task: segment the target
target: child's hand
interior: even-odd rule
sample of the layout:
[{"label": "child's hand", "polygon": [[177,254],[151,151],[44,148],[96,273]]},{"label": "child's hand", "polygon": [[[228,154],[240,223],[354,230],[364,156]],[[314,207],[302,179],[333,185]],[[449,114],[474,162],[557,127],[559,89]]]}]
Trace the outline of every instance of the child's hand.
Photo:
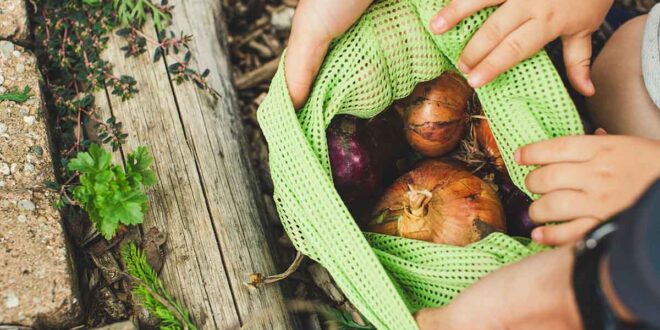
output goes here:
[{"label": "child's hand", "polygon": [[551,41],[561,36],[564,48],[564,58],[569,79],[576,90],[587,96],[593,95],[595,90],[591,81],[589,71],[591,56],[591,33],[596,30],[603,20],[614,0],[555,0],[549,1],[527,0],[453,0],[431,20],[430,27],[434,33],[444,33],[459,22],[480,10],[490,6],[501,5],[474,35],[464,50],[459,60],[459,69],[468,74],[468,82],[475,88],[480,87],[493,80],[496,76],[533,55]]},{"label": "child's hand", "polygon": [[660,175],[660,142],[640,138],[624,136],[574,136],[552,139],[523,147],[515,153],[516,161],[523,165],[542,165],[527,176],[526,185],[531,192],[543,195],[530,206],[530,217],[537,223],[561,221],[571,221],[559,225],[536,228],[532,234],[533,238],[543,244],[558,245],[576,240],[600,221],[604,220],[632,205],[640,196]]},{"label": "child's hand", "polygon": [[356,22],[372,1],[370,0],[300,0],[293,19],[285,61],[285,74],[291,98],[296,109],[300,108],[307,99],[311,86],[319,70],[329,46],[330,41],[346,32],[351,25]]}]

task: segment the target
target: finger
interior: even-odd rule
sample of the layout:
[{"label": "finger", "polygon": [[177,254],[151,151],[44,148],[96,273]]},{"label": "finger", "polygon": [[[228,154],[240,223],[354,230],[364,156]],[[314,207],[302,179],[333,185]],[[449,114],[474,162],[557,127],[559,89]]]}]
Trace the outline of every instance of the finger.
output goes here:
[{"label": "finger", "polygon": [[581,218],[568,222],[556,225],[550,226],[539,227],[534,230],[531,235],[534,240],[545,245],[562,245],[575,242],[582,238],[590,230],[599,223],[598,219],[589,217],[585,218]]},{"label": "finger", "polygon": [[564,37],[562,39],[564,59],[569,80],[572,86],[580,93],[585,96],[591,96],[595,94],[595,88],[590,77],[590,68],[592,52],[591,34],[585,35],[576,35]]},{"label": "finger", "polygon": [[319,15],[316,11],[308,8],[309,1],[302,2],[297,9],[293,20],[291,33],[289,39],[285,57],[285,76],[290,95],[295,109],[302,107],[307,98],[314,80],[318,73],[326,53],[328,50],[331,39],[328,30],[309,23],[314,17]]},{"label": "finger", "polygon": [[605,129],[601,128],[597,128],[594,132],[594,135],[602,136],[603,135],[608,135],[607,131]]},{"label": "finger", "polygon": [[440,34],[446,32],[457,24],[462,20],[487,7],[497,5],[502,3],[506,0],[454,0],[439,11],[431,20],[430,25],[430,29],[433,33]]},{"label": "finger", "polygon": [[521,7],[513,2],[506,2],[494,12],[474,35],[468,43],[463,51],[459,60],[459,69],[466,73],[480,62],[498,45],[511,33],[528,21],[529,15],[519,8]]},{"label": "finger", "polygon": [[470,71],[468,78],[468,82],[472,88],[477,88],[483,86],[494,79],[500,74],[504,72],[518,63],[532,56],[546,44],[550,40],[546,37],[540,21],[533,19],[528,21],[507,36],[498,46]]},{"label": "finger", "polygon": [[561,221],[585,217],[593,217],[597,211],[598,205],[594,205],[593,200],[590,200],[585,192],[572,190],[558,190],[544,195],[530,205],[529,214],[533,222],[538,223]]},{"label": "finger", "polygon": [[570,136],[551,139],[527,145],[520,148],[515,152],[514,157],[517,163],[524,165],[544,165],[563,162],[584,162],[593,158],[600,144],[599,138],[592,136]]},{"label": "finger", "polygon": [[558,163],[544,166],[536,169],[529,173],[525,179],[525,184],[528,190],[537,194],[546,194],[558,190],[584,190],[584,178],[589,176],[592,171],[586,164],[578,163]]},{"label": "finger", "polygon": [[418,311],[414,316],[420,330],[429,330],[436,329],[440,325],[449,323],[448,320],[449,316],[446,311],[442,308],[428,309],[429,308]]}]

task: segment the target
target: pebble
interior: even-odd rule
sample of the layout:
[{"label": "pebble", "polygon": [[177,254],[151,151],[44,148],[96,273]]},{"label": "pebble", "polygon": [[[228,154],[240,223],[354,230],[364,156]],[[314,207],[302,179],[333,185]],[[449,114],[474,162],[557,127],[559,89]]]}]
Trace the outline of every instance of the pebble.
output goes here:
[{"label": "pebble", "polygon": [[31,163],[26,163],[24,166],[24,171],[30,173],[34,172],[35,168],[34,165],[30,164]]},{"label": "pebble", "polygon": [[5,134],[7,132],[7,128],[6,124],[2,123],[0,123],[0,135]]},{"label": "pebble", "polygon": [[5,307],[9,309],[18,307],[19,305],[19,300],[15,293],[12,291],[7,291],[5,294]]},{"label": "pebble", "polygon": [[17,204],[18,208],[22,210],[30,211],[34,211],[36,208],[35,204],[32,201],[28,200],[20,200]]},{"label": "pebble", "polygon": [[8,41],[3,40],[1,41],[0,42],[0,56],[4,58],[9,58],[12,53],[14,50],[14,44]]},{"label": "pebble", "polygon": [[25,70],[25,65],[21,63],[20,63],[16,65],[15,69],[17,73],[23,73]]},{"label": "pebble", "polygon": [[31,146],[30,149],[37,157],[42,157],[44,153],[44,151],[42,147],[38,146]]},{"label": "pebble", "polygon": [[4,83],[5,79],[1,74],[0,77],[0,86]]},{"label": "pebble", "polygon": [[10,168],[8,164],[6,163],[0,163],[0,174],[1,174],[6,176],[11,174]]},{"label": "pebble", "polygon": [[22,119],[30,126],[32,126],[35,122],[35,116],[26,116]]},{"label": "pebble", "polygon": [[27,221],[27,217],[24,215],[19,215],[17,218],[17,220],[21,223],[26,223]]},{"label": "pebble", "polygon": [[0,94],[5,93],[7,91],[5,87],[0,86]]},{"label": "pebble", "polygon": [[19,58],[20,58],[21,54],[22,53],[16,50],[14,50],[12,54],[13,54],[14,57]]},{"label": "pebble", "polygon": [[27,116],[29,114],[29,110],[26,108],[20,108],[19,110],[19,114],[22,116]]},{"label": "pebble", "polygon": [[290,29],[292,20],[295,10],[292,8],[287,7],[279,11],[273,13],[271,17],[271,23],[275,29],[280,30],[286,30]]},{"label": "pebble", "polygon": [[16,163],[12,163],[10,166],[10,173],[15,173],[17,171],[18,165]]}]

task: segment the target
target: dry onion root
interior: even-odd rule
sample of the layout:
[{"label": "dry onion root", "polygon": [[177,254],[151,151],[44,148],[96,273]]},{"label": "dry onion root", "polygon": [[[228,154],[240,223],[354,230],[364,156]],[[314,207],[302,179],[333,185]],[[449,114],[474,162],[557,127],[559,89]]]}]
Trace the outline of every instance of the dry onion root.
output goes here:
[{"label": "dry onion root", "polygon": [[478,241],[496,231],[505,232],[506,226],[503,208],[496,192],[485,182],[467,171],[437,160],[427,160],[415,169],[402,176],[388,189],[372,213],[372,217],[367,227],[367,231],[443,244],[462,246]]},{"label": "dry onion root", "polygon": [[447,72],[433,80],[418,84],[410,96],[403,100],[403,106],[399,104],[393,106],[399,111],[403,111],[405,133],[410,145],[421,154],[428,157],[435,157],[443,155],[455,148],[465,133],[468,121],[467,108],[474,92],[463,78],[454,72]]},{"label": "dry onion root", "polygon": [[249,287],[260,287],[264,285],[272,284],[278,282],[287,278],[297,271],[302,263],[305,257],[301,252],[297,252],[296,257],[287,269],[283,273],[272,275],[265,275],[261,273],[256,273],[250,274],[248,278],[248,282],[243,283]]}]

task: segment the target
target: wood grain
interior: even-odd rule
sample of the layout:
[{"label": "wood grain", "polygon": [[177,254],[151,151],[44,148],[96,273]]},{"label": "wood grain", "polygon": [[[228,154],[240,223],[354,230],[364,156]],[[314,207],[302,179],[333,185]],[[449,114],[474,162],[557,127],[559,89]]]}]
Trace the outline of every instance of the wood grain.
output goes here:
[{"label": "wood grain", "polygon": [[[276,273],[270,246],[273,241],[267,231],[262,196],[245,151],[247,147],[230,76],[219,2],[206,0],[175,2],[175,23],[171,29],[196,35],[190,48],[198,59],[191,65],[210,69],[209,83],[222,95],[217,101],[188,82],[178,86],[171,83],[166,68],[168,58],[152,64],[150,54],[126,58],[120,49],[124,42],[118,37],[112,36],[104,56],[115,65],[114,73],[132,75],[138,82],[139,94],[126,101],[108,93],[107,103],[102,100],[103,93],[97,93],[97,102],[106,116],[111,110],[130,135],[122,151],[123,155],[145,144],[153,154],[159,183],[150,192],[150,203],[144,227],[156,226],[167,233],[166,259],[162,274],[166,287],[190,310],[201,329],[230,329],[245,325],[255,329],[289,329],[295,326],[294,320],[287,311],[281,291],[278,285],[259,290],[249,290],[242,284],[252,272]],[[147,36],[156,39],[154,28],[145,28]],[[149,53],[153,53],[153,46],[149,45]]]}]

